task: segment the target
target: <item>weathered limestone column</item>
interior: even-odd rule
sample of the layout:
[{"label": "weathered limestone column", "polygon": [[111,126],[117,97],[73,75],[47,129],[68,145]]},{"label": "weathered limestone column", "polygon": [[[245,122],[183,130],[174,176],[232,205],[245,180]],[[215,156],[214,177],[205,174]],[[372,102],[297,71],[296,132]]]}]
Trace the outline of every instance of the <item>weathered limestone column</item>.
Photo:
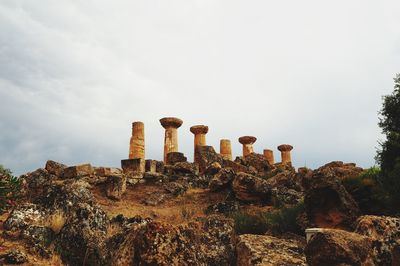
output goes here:
[{"label": "weathered limestone column", "polygon": [[221,139],[220,142],[220,153],[223,158],[227,160],[232,160],[232,156],[231,141],[228,139]]},{"label": "weathered limestone column", "polygon": [[198,160],[196,154],[196,147],[198,146],[202,146],[206,145],[206,135],[208,132],[208,126],[202,125],[195,125],[190,128],[190,131],[195,135],[194,142],[194,162],[198,162]]},{"label": "weathered limestone column", "polygon": [[167,155],[170,152],[178,152],[178,140],[177,129],[181,126],[183,122],[181,119],[172,117],[161,118],[160,121],[161,125],[165,128],[164,149],[164,163],[166,163]]},{"label": "weathered limestone column", "polygon": [[243,136],[239,138],[239,142],[243,145],[243,157],[244,157],[254,152],[253,147],[252,145],[256,142],[257,138],[252,136]]},{"label": "weathered limestone column", "polygon": [[281,150],[281,160],[282,164],[291,163],[291,153],[290,153],[293,148],[294,147],[288,144],[283,144],[277,147],[280,152]]},{"label": "weathered limestone column", "polygon": [[265,158],[269,163],[271,165],[273,165],[275,163],[274,160],[274,155],[272,150],[268,149],[264,149],[263,153]]},{"label": "weathered limestone column", "polygon": [[145,144],[144,127],[144,123],[142,122],[137,121],[132,123],[132,135],[130,141],[129,159],[142,159],[144,162],[145,156]]}]

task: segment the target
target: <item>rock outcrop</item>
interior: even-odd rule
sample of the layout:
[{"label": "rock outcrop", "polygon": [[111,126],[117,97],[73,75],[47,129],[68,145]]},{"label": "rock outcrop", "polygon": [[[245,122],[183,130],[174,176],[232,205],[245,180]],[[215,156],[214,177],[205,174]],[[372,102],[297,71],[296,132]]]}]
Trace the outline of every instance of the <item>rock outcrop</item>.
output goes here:
[{"label": "rock outcrop", "polygon": [[231,168],[223,168],[225,169],[221,169],[217,174],[216,173],[210,181],[209,183],[209,187],[211,191],[216,191],[220,190],[229,186],[233,180],[235,178],[236,174]]},{"label": "rock outcrop", "polygon": [[112,265],[220,265],[231,265],[235,262],[234,243],[234,234],[232,221],[228,219],[215,216],[209,216],[199,229],[198,224],[191,224],[187,226],[174,226],[167,224],[158,222],[150,221],[135,225],[119,239],[118,244],[114,244],[115,249],[112,253],[111,258]]},{"label": "rock outcrop", "polygon": [[295,240],[280,239],[272,236],[262,235],[252,235],[247,234],[238,236],[236,248],[237,258],[237,266],[275,265],[283,266],[286,265],[301,266],[306,265],[306,260],[305,258],[302,244]]},{"label": "rock outcrop", "polygon": [[372,240],[369,238],[358,234],[336,229],[324,229],[323,231],[315,234],[308,243],[305,249],[306,256],[308,265],[312,266],[329,265],[374,265],[370,255],[372,246]]},{"label": "rock outcrop", "polygon": [[332,167],[323,167],[313,172],[311,178],[303,180],[306,188],[305,201],[307,217],[310,222],[310,227],[335,228],[347,229],[351,230],[354,228],[355,222],[360,215],[361,214],[357,204],[341,183]]},{"label": "rock outcrop", "polygon": [[[251,153],[244,157],[236,157],[235,162],[247,167],[247,169],[251,169],[254,174],[255,175],[259,177],[267,178],[272,168],[268,161],[263,155],[255,153]],[[249,172],[249,170],[246,171]]]},{"label": "rock outcrop", "polygon": [[383,216],[376,216],[369,215],[365,216],[362,216],[358,219],[355,232],[368,237],[372,239],[373,243],[372,248],[372,252],[374,260],[377,265],[397,265],[394,263],[400,263],[400,257],[395,257],[399,255],[398,251],[400,247],[400,218]]},{"label": "rock outcrop", "polygon": [[267,181],[263,179],[249,174],[243,173],[238,173],[235,177],[232,183],[232,189],[237,199],[247,202],[258,202],[265,203],[270,200],[271,192],[271,188]]},{"label": "rock outcrop", "polygon": [[200,173],[204,173],[210,165],[211,165],[215,162],[219,163],[221,166],[223,160],[221,155],[217,154],[212,146],[198,146],[195,151],[196,155],[197,162],[199,166],[199,169]]}]

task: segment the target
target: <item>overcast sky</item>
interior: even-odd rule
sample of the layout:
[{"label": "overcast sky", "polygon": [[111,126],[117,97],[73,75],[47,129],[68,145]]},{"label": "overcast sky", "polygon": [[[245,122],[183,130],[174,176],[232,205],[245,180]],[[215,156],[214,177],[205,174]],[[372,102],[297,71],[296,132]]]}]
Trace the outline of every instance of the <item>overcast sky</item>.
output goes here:
[{"label": "overcast sky", "polygon": [[162,156],[164,132],[158,120],[166,116],[177,116],[185,122],[179,130],[179,148],[191,161],[193,156],[193,135],[188,129],[194,124],[204,124],[210,126],[206,141],[219,151],[219,140],[226,137],[232,140],[234,156],[241,155],[241,146],[236,139],[244,135],[256,135],[255,151],[261,153],[264,148],[273,148],[277,162],[281,159],[275,146],[286,142],[295,146],[292,155],[295,167],[307,166],[313,168],[333,160],[354,162],[363,167],[373,166],[378,140],[383,138],[377,125],[382,96],[392,91],[394,74],[400,72],[400,0],[344,0],[332,1],[310,0],[264,0],[222,1],[214,0],[122,1],[0,0],[0,163],[20,174],[44,166],[48,158],[70,165],[89,162],[96,166],[120,166],[120,160],[128,157],[131,121],[145,122],[146,146],[146,157],[160,160]]}]

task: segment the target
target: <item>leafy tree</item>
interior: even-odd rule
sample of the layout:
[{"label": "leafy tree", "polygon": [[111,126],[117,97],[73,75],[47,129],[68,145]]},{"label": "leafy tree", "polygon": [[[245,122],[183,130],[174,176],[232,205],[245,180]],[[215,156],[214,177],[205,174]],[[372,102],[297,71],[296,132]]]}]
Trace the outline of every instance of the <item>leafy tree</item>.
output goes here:
[{"label": "leafy tree", "polygon": [[16,200],[18,199],[19,194],[21,186],[20,180],[16,177],[13,176],[11,170],[3,167],[4,166],[0,165],[0,214],[2,213],[8,208],[14,205]]},{"label": "leafy tree", "polygon": [[381,181],[383,186],[388,193],[392,202],[391,206],[399,206],[400,202],[400,74],[397,74],[394,80],[395,85],[392,94],[383,97],[383,106],[380,112],[381,117],[380,118],[379,125],[386,136],[386,140],[381,143],[381,148],[378,152],[377,156],[377,160],[380,164],[381,168]]}]

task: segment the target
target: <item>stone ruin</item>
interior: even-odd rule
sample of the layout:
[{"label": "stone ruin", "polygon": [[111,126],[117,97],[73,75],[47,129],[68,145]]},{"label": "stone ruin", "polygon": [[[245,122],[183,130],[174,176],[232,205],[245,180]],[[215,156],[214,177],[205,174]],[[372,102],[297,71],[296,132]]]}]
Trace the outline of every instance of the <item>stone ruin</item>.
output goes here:
[{"label": "stone ruin", "polygon": [[[161,126],[165,129],[164,144],[164,150],[163,161],[145,160],[145,144],[144,123],[139,121],[132,123],[132,135],[130,140],[129,155],[129,159],[121,160],[121,166],[124,174],[132,178],[141,178],[145,172],[156,173],[162,173],[164,169],[164,165],[173,165],[178,162],[186,162],[187,160],[183,153],[180,153],[178,147],[178,129],[184,123],[181,119],[174,117],[167,117],[160,119]],[[195,125],[190,128],[190,132],[194,134],[194,163],[200,165],[201,169],[201,164],[198,151],[200,146],[206,146],[206,135],[209,129],[207,125]],[[291,150],[294,148],[288,144],[283,144],[276,147],[281,153],[281,162],[275,164],[273,150],[269,149],[264,149],[263,154],[264,158],[268,161],[270,165],[291,165]],[[243,136],[238,138],[238,142],[243,145],[242,157],[244,158],[255,153],[253,146],[257,139],[255,136]],[[220,139],[220,145],[219,154],[223,160],[232,161],[232,152],[231,141],[228,139]]]}]

